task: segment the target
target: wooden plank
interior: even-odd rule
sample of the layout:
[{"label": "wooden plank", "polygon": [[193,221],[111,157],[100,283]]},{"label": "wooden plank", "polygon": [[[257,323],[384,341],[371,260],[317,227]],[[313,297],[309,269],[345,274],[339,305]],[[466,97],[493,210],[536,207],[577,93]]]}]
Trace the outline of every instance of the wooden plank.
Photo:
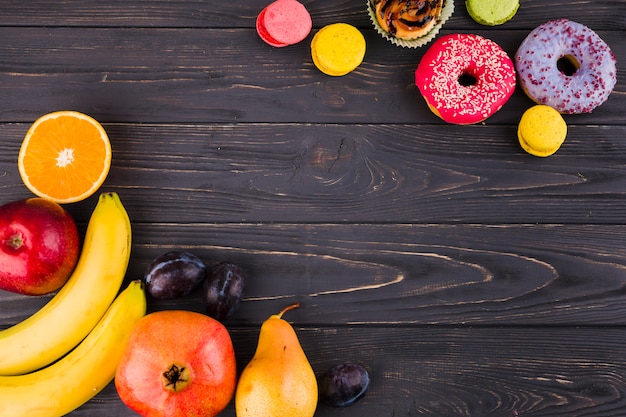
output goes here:
[{"label": "wooden plank", "polygon": [[[250,275],[244,301],[237,314],[230,319],[233,325],[259,324],[260,320],[294,301],[300,301],[304,307],[291,317],[302,324],[341,327],[347,324],[380,325],[567,325],[626,325],[626,312],[623,307],[623,290],[626,277],[626,226],[503,225],[497,226],[462,225],[403,225],[391,224],[373,225],[213,224],[207,219],[207,223],[187,224],[134,223],[134,244],[127,279],[141,278],[152,259],[168,250],[189,250],[211,265],[221,261],[232,261],[244,267]],[[22,320],[41,306],[41,299],[0,292],[0,326],[7,327]],[[181,308],[202,312],[203,306],[200,289],[184,299],[150,301],[150,310]],[[130,210],[131,219],[135,218],[136,211]]]},{"label": "wooden plank", "polygon": [[[295,326],[303,347],[317,375],[334,365],[346,361],[361,363],[368,369],[371,379],[370,388],[364,398],[352,406],[340,409],[319,405],[315,417],[350,416],[386,416],[525,417],[621,417],[626,406],[626,367],[623,359],[626,355],[626,331],[622,328],[460,328],[402,327],[388,328],[354,327],[332,328],[319,327],[305,328]],[[137,416],[120,402],[113,386],[109,385],[103,392],[70,416],[74,417]],[[231,329],[240,370],[252,356],[258,329]],[[235,417],[234,406],[232,402],[220,416]]]},{"label": "wooden plank", "polygon": [[[272,48],[262,42],[252,29],[150,29],[38,28],[0,27],[0,82],[4,99],[0,104],[0,122],[26,122],[52,110],[72,108],[97,116],[103,122],[218,123],[273,122],[314,123],[382,123],[445,124],[428,109],[414,82],[414,72],[424,51],[394,47],[371,30],[365,31],[368,47],[363,64],[346,77],[328,77],[313,65],[308,44],[300,44],[290,48]],[[626,72],[626,38],[618,30],[600,33],[614,50],[618,61],[618,85],[608,100],[593,113],[568,117],[568,124],[618,124],[626,104],[624,76]],[[488,124],[517,124],[522,112],[534,103],[519,88],[499,113],[487,120]],[[494,39],[512,56],[528,32],[520,30],[481,30],[475,32]]]},{"label": "wooden plank", "polygon": [[[365,61],[352,75],[336,78],[323,76],[311,63],[308,40],[289,48],[271,48],[260,41],[253,28],[262,1],[148,0],[129,1],[35,0],[26,2],[5,1],[0,8],[0,179],[1,203],[30,196],[17,174],[16,155],[27,128],[41,113],[70,108],[86,112],[104,123],[114,145],[113,167],[102,191],[119,191],[134,225],[133,250],[126,281],[141,277],[150,260],[169,249],[192,250],[210,264],[227,259],[239,263],[251,273],[241,309],[226,323],[234,339],[239,369],[252,357],[261,321],[292,301],[301,301],[301,308],[288,313],[317,374],[342,361],[358,361],[368,368],[373,381],[367,397],[353,407],[339,410],[320,405],[316,417],[346,416],[519,417],[623,417],[626,400],[626,312],[623,305],[626,268],[624,109],[626,105],[626,0],[552,2],[525,0],[513,21],[493,29],[471,21],[461,0],[442,33],[474,32],[495,40],[511,55],[530,30],[550,18],[569,18],[591,26],[610,44],[618,58],[618,84],[609,101],[590,115],[566,116],[570,132],[562,149],[552,158],[532,158],[518,147],[515,131],[520,115],[532,103],[519,89],[503,109],[481,126],[446,125],[429,111],[413,84],[413,72],[426,48],[414,50],[393,47],[373,31],[365,10],[365,1],[306,0],[316,28],[343,20],[362,29],[368,48]],[[51,298],[0,293],[0,330],[24,319]],[[70,417],[136,416],[121,403],[112,384]],[[150,311],[165,309],[203,310],[201,295],[198,291],[180,300],[149,300]],[[97,196],[68,206],[83,232]],[[233,403],[221,416],[235,417]]]},{"label": "wooden plank", "polygon": [[[624,165],[626,158],[626,126],[570,126],[567,140],[557,154],[549,158],[536,158],[525,153],[517,142],[515,126],[316,125],[271,124],[201,125],[150,125],[104,124],[114,145],[113,166],[102,190],[118,191],[138,222],[300,222],[493,223],[622,224],[626,214]],[[0,186],[3,202],[30,196],[18,175],[17,160],[20,143],[30,124],[0,124]],[[71,207],[79,222],[86,222],[97,196]]]},{"label": "wooden plank", "polygon": [[[110,0],[106,2],[74,0],[55,1],[52,8],[49,0],[36,0],[27,2],[4,2],[0,16],[0,26],[64,26],[143,27],[193,27],[212,28],[253,27],[258,13],[269,2],[249,1],[227,2],[195,0],[184,0],[173,2],[165,0],[147,0],[130,2],[122,0]],[[545,0],[525,0],[514,18],[506,24],[506,28],[531,28],[542,22],[550,19],[567,18],[579,21],[597,30],[623,30],[626,19],[626,4],[624,0],[602,0],[591,2],[574,2],[546,4]],[[365,28],[371,28],[364,1],[328,0],[309,0],[304,3],[311,14],[315,27],[320,27],[327,24],[343,21]],[[454,14],[445,27],[475,29],[481,27],[469,18],[463,1],[456,0]]]}]

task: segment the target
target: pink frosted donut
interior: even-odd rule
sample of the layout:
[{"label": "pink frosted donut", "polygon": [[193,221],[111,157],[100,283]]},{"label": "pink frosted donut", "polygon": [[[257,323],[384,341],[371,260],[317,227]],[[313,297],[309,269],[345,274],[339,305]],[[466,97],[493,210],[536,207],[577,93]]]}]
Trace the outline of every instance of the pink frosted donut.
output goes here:
[{"label": "pink frosted donut", "polygon": [[473,124],[483,121],[499,110],[513,94],[516,84],[516,76],[513,62],[503,49],[493,41],[474,34],[451,34],[439,38],[431,45],[422,58],[415,72],[415,82],[430,109],[445,122],[456,124]]},{"label": "pink frosted donut", "polygon": [[515,64],[521,87],[532,100],[538,103],[551,106],[561,113],[570,114],[588,113],[607,100],[617,81],[615,56],[607,44],[593,31],[584,25],[565,19],[559,19],[546,22],[533,30],[520,45],[515,57]]}]

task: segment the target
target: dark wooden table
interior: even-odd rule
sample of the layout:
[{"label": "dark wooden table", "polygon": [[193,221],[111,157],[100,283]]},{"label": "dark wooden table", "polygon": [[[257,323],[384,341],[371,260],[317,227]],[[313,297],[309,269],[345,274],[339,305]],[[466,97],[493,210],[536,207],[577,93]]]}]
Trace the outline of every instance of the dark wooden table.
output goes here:
[{"label": "dark wooden table", "polygon": [[[398,49],[375,34],[365,10],[365,1],[306,0],[315,28],[305,42],[280,50],[262,43],[254,29],[256,15],[266,3],[262,0],[225,2],[193,0],[9,1],[0,5],[0,203],[31,196],[18,175],[17,154],[27,128],[38,116],[61,108],[82,111],[101,121],[113,145],[113,165],[102,190],[118,192],[133,222],[134,242],[127,280],[140,277],[151,259],[171,249],[190,250],[209,263],[230,260],[248,269],[250,276],[245,302],[228,323],[241,369],[252,356],[261,322],[294,300],[303,305],[288,315],[317,374],[342,361],[360,362],[371,372],[371,387],[365,399],[346,410],[320,406],[315,416],[620,417],[626,415],[626,15],[626,0],[570,1],[524,0],[514,20],[491,29],[470,20],[462,0],[441,33],[477,33],[496,41],[512,56],[529,31],[549,19],[565,17],[591,27],[611,46],[618,59],[618,84],[607,102],[590,114],[565,117],[569,127],[566,143],[552,158],[536,158],[525,153],[516,142],[516,127],[522,112],[533,104],[519,89],[501,111],[481,125],[467,126],[446,125],[428,110],[413,82],[413,73],[425,49]],[[309,44],[313,33],[324,25],[342,21],[359,27],[367,40],[366,59],[356,71],[344,77],[327,77],[316,69],[311,61]],[[0,293],[0,328],[7,328],[37,310],[47,299]],[[120,401],[112,384],[71,416],[135,416]],[[149,303],[150,311],[176,308],[203,311],[199,292],[182,299]],[[97,197],[67,206],[83,230]],[[232,403],[222,415],[235,416]]]}]

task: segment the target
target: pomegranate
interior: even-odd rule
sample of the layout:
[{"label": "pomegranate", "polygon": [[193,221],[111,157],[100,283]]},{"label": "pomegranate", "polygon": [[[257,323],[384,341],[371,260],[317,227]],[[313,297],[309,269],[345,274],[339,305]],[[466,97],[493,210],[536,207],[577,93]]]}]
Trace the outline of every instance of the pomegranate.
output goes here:
[{"label": "pomegranate", "polygon": [[42,295],[56,291],[67,281],[77,263],[80,250],[80,242],[76,225],[70,214],[57,203],[41,198],[31,198],[12,202],[0,206],[0,289],[7,291],[28,295]]}]

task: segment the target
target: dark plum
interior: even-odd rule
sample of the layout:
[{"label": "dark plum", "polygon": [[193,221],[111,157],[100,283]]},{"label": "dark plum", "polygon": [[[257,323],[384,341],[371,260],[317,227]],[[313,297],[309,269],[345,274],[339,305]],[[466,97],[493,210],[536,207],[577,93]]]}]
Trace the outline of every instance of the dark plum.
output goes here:
[{"label": "dark plum", "polygon": [[247,278],[245,271],[236,264],[228,262],[222,262],[209,269],[206,280],[203,286],[203,297],[207,314],[219,321],[224,321],[230,317],[238,308],[243,295]]},{"label": "dark plum", "polygon": [[152,297],[160,299],[168,299],[180,297],[187,295],[200,285],[206,277],[206,266],[198,257],[191,253],[182,251],[171,251],[161,255],[154,259],[147,269],[144,279],[147,291]]},{"label": "dark plum", "polygon": [[369,383],[369,376],[367,370],[358,364],[345,363],[337,365],[327,371],[320,379],[319,383],[320,397],[328,404],[335,407],[342,407],[349,406],[363,397],[368,389]]}]

